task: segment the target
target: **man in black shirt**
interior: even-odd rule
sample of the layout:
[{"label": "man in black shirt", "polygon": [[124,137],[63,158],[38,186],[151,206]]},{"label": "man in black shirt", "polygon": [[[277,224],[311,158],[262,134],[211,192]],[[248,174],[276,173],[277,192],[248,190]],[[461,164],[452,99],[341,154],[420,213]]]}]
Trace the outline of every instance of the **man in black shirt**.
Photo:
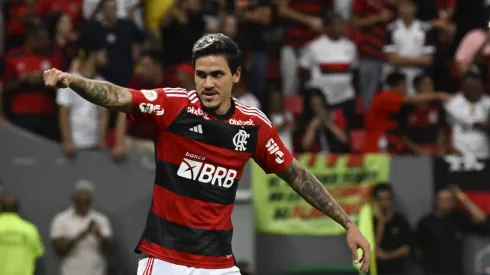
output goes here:
[{"label": "man in black shirt", "polygon": [[[427,215],[420,220],[417,227],[416,236],[416,255],[422,266],[426,274],[436,275],[440,274],[449,275],[463,274],[463,233],[486,233],[490,232],[490,224],[485,213],[465,196],[458,187],[452,187],[449,189],[442,189],[437,193],[435,211]],[[458,200],[463,205],[467,211],[460,211],[456,209],[456,204]]]},{"label": "man in black shirt", "polygon": [[250,78],[250,90],[257,98],[262,99],[262,94],[266,86],[267,68],[267,49],[266,32],[271,22],[276,9],[272,0],[251,0],[245,5],[237,5],[236,1],[228,0],[228,10],[235,15],[238,20],[238,35],[237,39],[239,44],[243,46],[246,50],[250,51]]},{"label": "man in black shirt", "polygon": [[393,275],[405,273],[405,261],[410,252],[411,229],[407,221],[403,215],[394,211],[392,205],[393,191],[391,185],[382,183],[375,186],[373,190],[374,206],[374,214],[375,212],[374,222],[376,241],[376,254],[378,275],[387,274]]},{"label": "man in black shirt", "polygon": [[140,32],[136,25],[131,21],[117,18],[117,4],[115,0],[105,0],[102,4],[102,16],[101,20],[92,21],[81,31],[81,43],[86,43],[91,40],[104,41],[108,56],[108,63],[102,74],[105,79],[117,85],[122,86],[127,85],[132,75],[135,62],[137,62],[140,56],[140,45],[144,39],[144,34]]}]

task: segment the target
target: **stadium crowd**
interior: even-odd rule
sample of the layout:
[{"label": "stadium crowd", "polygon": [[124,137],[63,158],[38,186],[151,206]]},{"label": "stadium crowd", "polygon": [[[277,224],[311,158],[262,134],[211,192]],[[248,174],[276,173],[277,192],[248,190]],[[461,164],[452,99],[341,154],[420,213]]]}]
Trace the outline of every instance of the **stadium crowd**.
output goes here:
[{"label": "stadium crowd", "polygon": [[[490,36],[486,1],[481,0],[149,0],[2,0],[3,42],[1,46],[0,123],[17,126],[40,136],[60,143],[67,156],[75,157],[77,151],[109,149],[115,160],[123,160],[128,151],[154,152],[153,133],[144,125],[130,123],[125,115],[105,110],[86,101],[68,88],[57,91],[44,87],[42,71],[55,67],[87,78],[104,80],[133,89],[151,89],[157,87],[182,87],[192,91],[194,73],[190,55],[194,42],[205,33],[221,32],[233,38],[243,50],[242,81],[234,87],[233,94],[241,103],[262,109],[276,127],[284,144],[293,152],[360,153],[377,152],[436,156],[458,154],[478,158],[488,158],[490,153],[489,134],[490,96]],[[381,184],[373,193],[378,203],[376,215],[377,244],[379,248],[380,274],[404,274],[403,260],[409,255],[412,243],[418,258],[425,254],[422,265],[428,273],[462,274],[462,260],[461,243],[460,230],[489,232],[487,216],[458,190],[443,190],[437,194],[435,211],[422,219],[415,233],[411,234],[405,218],[391,210],[392,189]],[[50,236],[59,255],[63,258],[76,244],[62,239],[67,236],[88,243],[79,259],[65,261],[66,274],[73,274],[79,267],[96,261],[89,255],[99,242],[111,246],[112,229],[106,217],[90,208],[92,185],[81,182],[75,188],[74,205],[58,215],[53,221]],[[16,198],[3,199],[4,213],[0,218],[14,220],[16,225],[23,223],[14,216],[18,212]],[[456,198],[470,211],[459,220],[451,219]],[[31,235],[38,256],[44,253],[35,229],[22,225]],[[436,241],[451,243],[442,248]],[[445,228],[443,236],[435,228]],[[78,219],[74,213],[79,213],[85,220]]]},{"label": "stadium crowd", "polygon": [[[135,1],[130,0],[82,1],[17,0],[3,3],[4,30],[2,50],[2,98],[0,122],[13,124],[50,139],[61,142],[66,153],[72,156],[78,150],[110,148],[115,159],[120,159],[130,150],[153,150],[152,135],[144,125],[131,125],[123,115],[100,110],[69,91],[55,91],[42,86],[42,71],[55,67],[89,78],[105,80],[135,89],[150,89],[156,87],[181,87],[191,90],[193,86],[193,72],[190,53],[196,39],[208,32],[223,32],[237,41],[244,52],[243,80],[234,88],[234,96],[244,103],[262,109],[277,127],[285,144],[295,152],[385,152],[400,154],[439,155],[449,153],[461,153],[483,157],[488,156],[487,119],[490,102],[487,96],[490,47],[487,31],[487,8],[483,1],[423,0],[288,1],[284,0],[236,1],[215,0]],[[435,91],[457,94],[453,98]]]}]

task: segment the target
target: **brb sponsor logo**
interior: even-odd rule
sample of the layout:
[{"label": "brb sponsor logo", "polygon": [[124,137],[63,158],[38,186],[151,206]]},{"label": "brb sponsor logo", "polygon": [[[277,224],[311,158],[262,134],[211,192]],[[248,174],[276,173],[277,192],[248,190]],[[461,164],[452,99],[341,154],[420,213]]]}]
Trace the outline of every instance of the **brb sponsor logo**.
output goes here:
[{"label": "brb sponsor logo", "polygon": [[155,112],[156,116],[160,116],[164,114],[164,110],[160,105],[156,105],[148,103],[141,103],[139,106],[141,112],[147,114],[151,114]]},{"label": "brb sponsor logo", "polygon": [[254,121],[251,119],[250,119],[246,121],[235,119],[230,119],[229,122],[229,124],[233,125],[242,126],[247,126],[251,125],[250,126],[254,125]]},{"label": "brb sponsor logo", "polygon": [[206,158],[202,156],[197,155],[186,152],[185,157],[182,162],[176,174],[181,177],[193,180],[196,180],[203,183],[210,183],[210,184],[225,188],[229,188],[232,186],[237,175],[237,171],[233,169],[228,169],[220,166],[216,166],[205,162]]},{"label": "brb sponsor logo", "polygon": [[266,146],[267,149],[270,155],[275,155],[276,158],[275,159],[276,163],[281,164],[284,162],[284,154],[280,149],[276,142],[275,142],[273,138],[270,138],[267,143]]},{"label": "brb sponsor logo", "polygon": [[206,119],[208,119],[208,114],[201,109],[200,108],[188,107],[187,108],[187,112],[196,116],[201,116],[205,118]]}]

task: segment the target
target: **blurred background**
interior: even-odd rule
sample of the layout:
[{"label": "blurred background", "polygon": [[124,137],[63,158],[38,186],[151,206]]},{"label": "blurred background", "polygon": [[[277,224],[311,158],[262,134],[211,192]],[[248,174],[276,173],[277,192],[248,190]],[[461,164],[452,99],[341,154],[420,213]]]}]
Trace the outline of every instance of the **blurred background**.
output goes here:
[{"label": "blurred background", "polygon": [[[133,251],[141,235],[151,199],[154,164],[153,133],[144,125],[134,125],[122,114],[103,110],[85,101],[69,89],[56,91],[43,86],[42,71],[54,67],[88,78],[104,80],[129,88],[181,87],[193,90],[192,44],[205,33],[221,32],[233,38],[243,50],[242,80],[233,88],[233,96],[245,104],[261,109],[277,128],[283,142],[329,189],[352,218],[358,221],[367,215],[377,262],[375,274],[490,274],[490,221],[486,218],[490,210],[490,96],[490,60],[489,1],[477,0],[4,0],[0,2],[0,182],[0,275],[26,274],[73,275],[112,275],[135,274],[139,257]],[[275,176],[265,175],[251,162],[239,184],[234,215],[234,253],[243,274],[356,274],[341,228],[307,206]],[[362,210],[365,205],[372,206],[365,216]]]}]

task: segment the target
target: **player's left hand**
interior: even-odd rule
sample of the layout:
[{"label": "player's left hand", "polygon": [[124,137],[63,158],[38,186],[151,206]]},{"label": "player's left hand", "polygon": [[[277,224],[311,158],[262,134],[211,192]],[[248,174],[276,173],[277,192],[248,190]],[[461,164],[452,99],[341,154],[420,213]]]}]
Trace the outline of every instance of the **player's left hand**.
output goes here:
[{"label": "player's left hand", "polygon": [[[370,258],[370,245],[366,238],[363,235],[355,224],[352,224],[347,230],[346,238],[348,246],[351,250],[354,264],[362,263],[361,268],[361,272],[368,272],[369,268]],[[360,248],[362,251],[362,257],[359,257],[357,250]]]}]

